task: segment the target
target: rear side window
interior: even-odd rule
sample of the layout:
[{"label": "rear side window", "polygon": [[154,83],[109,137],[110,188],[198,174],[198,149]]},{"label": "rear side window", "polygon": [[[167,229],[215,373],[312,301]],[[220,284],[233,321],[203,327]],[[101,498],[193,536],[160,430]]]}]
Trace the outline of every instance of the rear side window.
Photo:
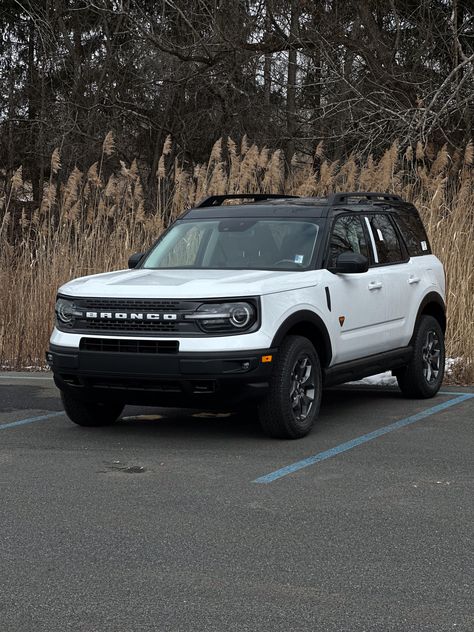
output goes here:
[{"label": "rear side window", "polygon": [[394,214],[394,218],[406,244],[408,252],[410,256],[417,256],[431,254],[431,251],[425,230],[420,217],[415,211],[398,211]]},{"label": "rear side window", "polygon": [[379,264],[384,264],[397,263],[401,262],[405,259],[399,239],[395,228],[388,215],[376,214],[378,215],[367,216],[374,241]]}]

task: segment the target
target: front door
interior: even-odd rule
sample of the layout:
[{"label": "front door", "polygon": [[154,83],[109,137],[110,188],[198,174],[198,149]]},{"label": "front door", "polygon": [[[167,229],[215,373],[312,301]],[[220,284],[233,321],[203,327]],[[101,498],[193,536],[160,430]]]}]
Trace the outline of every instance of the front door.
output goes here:
[{"label": "front door", "polygon": [[[386,321],[387,317],[387,301],[390,289],[383,281],[383,277],[378,266],[371,266],[366,273],[340,274],[332,274],[327,276],[327,284],[331,298],[331,308],[332,330],[335,334],[333,342],[333,364],[349,361],[378,353],[387,349]],[[350,251],[357,252],[364,255],[371,261],[373,256],[369,251],[366,235],[362,224],[363,218],[359,215],[344,214],[337,217],[333,224],[330,239],[327,267],[333,267],[340,253]]]}]

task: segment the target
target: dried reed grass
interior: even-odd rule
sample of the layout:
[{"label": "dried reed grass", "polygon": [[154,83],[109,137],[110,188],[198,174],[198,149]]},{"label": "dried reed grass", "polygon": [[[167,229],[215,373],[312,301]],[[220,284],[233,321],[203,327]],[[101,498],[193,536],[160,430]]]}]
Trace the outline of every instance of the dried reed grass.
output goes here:
[{"label": "dried reed grass", "polygon": [[116,149],[112,134],[108,133],[104,139],[101,155],[85,174],[75,167],[67,178],[59,178],[61,164],[59,150],[54,150],[51,161],[51,174],[38,209],[32,211],[22,207],[21,196],[24,186],[21,167],[15,172],[7,189],[0,196],[0,365],[12,368],[43,365],[43,357],[52,325],[56,289],[69,278],[125,267],[128,256],[149,246],[172,219],[207,193],[252,192],[293,193],[316,196],[344,190],[377,190],[397,193],[417,206],[422,214],[435,252],[445,264],[448,289],[448,355],[462,360],[452,373],[458,381],[474,383],[474,338],[471,334],[474,322],[474,149],[471,141],[463,151],[450,155],[445,146],[435,155],[420,142],[402,149],[395,142],[379,160],[351,155],[344,164],[330,160],[320,142],[311,162],[303,156],[296,156],[286,174],[281,150],[259,149],[244,137],[239,145],[232,139],[216,141],[207,164],[186,168],[174,157],[171,137],[166,137],[156,174],[157,193],[154,208],[146,208],[143,186],[137,163],[124,164],[104,182],[104,167]]}]

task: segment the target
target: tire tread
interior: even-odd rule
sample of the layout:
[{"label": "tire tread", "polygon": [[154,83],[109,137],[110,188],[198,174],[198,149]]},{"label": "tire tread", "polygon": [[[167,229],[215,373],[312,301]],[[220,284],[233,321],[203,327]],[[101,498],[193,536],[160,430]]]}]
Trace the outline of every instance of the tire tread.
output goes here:
[{"label": "tire tread", "polygon": [[114,403],[106,404],[95,402],[84,401],[78,398],[72,396],[65,392],[61,392],[61,399],[66,413],[70,420],[78,425],[86,427],[97,427],[110,425],[115,422],[120,415],[124,406],[119,403]]},{"label": "tire tread", "polygon": [[[413,340],[413,354],[412,358],[403,371],[397,372],[397,379],[399,387],[405,397],[412,398],[429,398],[435,396],[441,385],[444,374],[444,364],[445,360],[444,343],[444,334],[438,321],[434,317],[427,315],[423,315],[419,322]],[[426,382],[422,373],[422,363],[421,352],[427,330],[431,328],[435,329],[439,337],[441,344],[441,364],[440,369],[441,377],[433,387]]]},{"label": "tire tread", "polygon": [[[280,347],[273,373],[270,390],[266,397],[259,405],[259,420],[262,428],[267,435],[275,438],[290,439],[301,438],[309,433],[319,412],[322,380],[318,354],[311,342],[303,336],[290,335],[285,339]],[[286,391],[288,377],[287,373],[291,364],[292,359],[298,351],[302,351],[304,347],[314,355],[315,385],[315,400],[307,423],[303,425],[297,425],[293,422],[291,413],[289,409],[289,401],[283,400],[282,396]]]}]

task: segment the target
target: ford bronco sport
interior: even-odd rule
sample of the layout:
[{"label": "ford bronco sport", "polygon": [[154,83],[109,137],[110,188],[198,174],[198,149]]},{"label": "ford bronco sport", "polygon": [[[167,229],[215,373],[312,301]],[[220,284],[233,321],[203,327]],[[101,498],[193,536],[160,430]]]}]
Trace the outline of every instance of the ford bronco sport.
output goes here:
[{"label": "ford bronco sport", "polygon": [[[68,417],[80,426],[97,426],[115,422],[126,403],[206,409],[236,407],[255,402],[262,429],[272,437],[297,438],[308,434],[318,416],[323,386],[341,383],[391,369],[402,391],[407,397],[426,398],[436,395],[444,374],[445,284],[442,263],[433,255],[416,207],[389,193],[337,193],[325,198],[243,194],[212,196],[181,215],[147,252],[131,256],[128,269],[75,279],[60,287],[56,305],[56,322],[47,356]],[[245,203],[226,205],[222,203],[233,198]]]}]

